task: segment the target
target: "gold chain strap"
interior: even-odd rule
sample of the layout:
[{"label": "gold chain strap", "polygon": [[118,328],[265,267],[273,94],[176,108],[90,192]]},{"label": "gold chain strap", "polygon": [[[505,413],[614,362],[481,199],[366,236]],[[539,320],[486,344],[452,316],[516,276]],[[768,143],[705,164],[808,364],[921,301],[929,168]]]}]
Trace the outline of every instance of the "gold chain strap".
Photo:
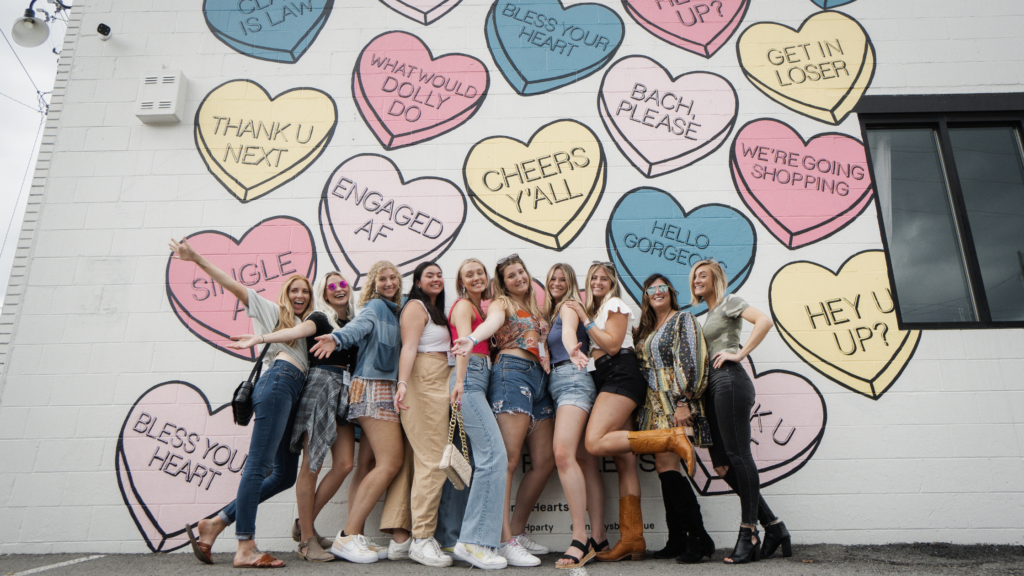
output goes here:
[{"label": "gold chain strap", "polygon": [[452,444],[454,436],[454,430],[459,419],[460,414],[457,406],[453,404],[451,406],[451,414],[449,430],[448,437],[448,444]]},{"label": "gold chain strap", "polygon": [[465,428],[461,411],[461,407],[457,405],[453,405],[452,409],[453,413],[453,423],[450,427],[450,435],[449,442],[450,444],[453,435],[454,419],[457,417],[458,422],[463,455],[467,463],[469,463],[469,456],[468,445],[465,433]]}]

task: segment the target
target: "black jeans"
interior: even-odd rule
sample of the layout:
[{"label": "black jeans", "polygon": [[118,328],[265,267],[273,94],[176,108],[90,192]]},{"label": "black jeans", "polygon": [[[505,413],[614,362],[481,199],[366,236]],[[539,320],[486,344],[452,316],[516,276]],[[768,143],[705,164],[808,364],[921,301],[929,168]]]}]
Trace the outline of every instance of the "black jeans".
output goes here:
[{"label": "black jeans", "polygon": [[759,474],[750,449],[751,435],[750,416],[755,400],[755,392],[753,384],[740,364],[726,361],[720,368],[711,370],[705,398],[706,415],[710,424],[713,445],[710,450],[714,466],[730,465],[730,472],[735,474],[735,490],[741,501],[741,524],[755,525],[760,498],[759,491]]}]

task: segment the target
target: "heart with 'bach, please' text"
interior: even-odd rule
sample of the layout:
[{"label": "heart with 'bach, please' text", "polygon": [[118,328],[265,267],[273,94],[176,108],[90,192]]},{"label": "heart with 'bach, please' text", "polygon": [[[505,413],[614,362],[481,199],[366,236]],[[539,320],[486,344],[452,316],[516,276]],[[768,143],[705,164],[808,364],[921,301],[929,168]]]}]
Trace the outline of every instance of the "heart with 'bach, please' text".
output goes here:
[{"label": "heart with 'bach, please' text", "polygon": [[[827,417],[825,401],[819,390],[806,378],[796,373],[783,370],[773,370],[757,373],[750,356],[740,362],[754,386],[756,397],[750,416],[751,432],[751,449],[759,474],[761,488],[767,487],[793,474],[805,465],[816,451],[824,434]],[[707,448],[696,448],[698,465],[693,479],[701,495],[725,494],[733,490],[716,474]]]},{"label": "heart with 'bach, please' text", "polygon": [[365,284],[367,273],[375,262],[386,259],[396,265],[402,275],[410,275],[419,263],[436,260],[451,247],[465,220],[466,200],[460,189],[449,180],[432,177],[421,177],[406,181],[394,163],[382,155],[362,154],[350,158],[337,167],[324,187],[319,210],[320,229],[328,252],[335,268],[346,276],[358,291]]},{"label": "heart with 'bach, please' text", "polygon": [[808,365],[843,387],[876,400],[896,381],[914,353],[920,338],[920,330],[899,330],[892,297],[884,252],[880,250],[867,250],[852,256],[835,272],[812,262],[794,262],[777,271],[770,284],[769,297],[771,312],[780,335],[789,347]]},{"label": "heart with 'bach, please' text", "polygon": [[604,76],[598,98],[599,113],[615,144],[632,165],[648,178],[662,175],[683,168],[713,153],[725,142],[735,123],[738,106],[735,90],[727,78],[708,72],[690,72],[674,77],[658,62],[642,56],[628,56],[621,59],[608,69]]},{"label": "heart with 'bach, please' text", "polygon": [[623,0],[623,4],[628,14],[643,28],[654,35],[671,44],[704,57],[709,58],[728,41],[741,22],[749,6],[749,0]]},{"label": "heart with 'bach, please' text", "polygon": [[747,28],[737,40],[737,55],[741,67],[748,80],[763,93],[780,104],[808,117],[833,125],[841,123],[852,110],[870,84],[875,70],[875,52],[868,35],[858,22],[845,14],[834,11],[824,11],[807,18],[797,31],[776,23],[758,23]]},{"label": "heart with 'bach, please' text", "polygon": [[689,275],[691,267],[702,260],[715,258],[726,271],[729,292],[736,292],[748,277],[753,266],[756,249],[756,234],[752,223],[740,212],[728,206],[716,204],[702,205],[688,213],[669,193],[653,188],[637,188],[625,194],[613,209],[607,225],[606,236],[609,258],[614,265],[626,290],[638,304],[642,302],[644,280],[651,274],[658,273],[668,277],[677,291],[679,304],[696,315],[707,311],[705,302],[690,308]]},{"label": "heart with 'bach, please' text", "polygon": [[806,142],[790,125],[771,119],[759,119],[750,122],[740,129],[734,141],[730,156],[730,164],[736,188],[747,207],[782,244],[793,249],[824,239],[842,229],[860,215],[874,196],[864,144],[848,135],[836,133],[819,134]]},{"label": "heart with 'bach, please' text", "polygon": [[557,120],[540,128],[527,143],[504,136],[487,138],[475,144],[466,157],[463,171],[467,192],[475,207],[491,222],[512,235],[542,247],[561,251],[575,239],[592,215],[604,191],[607,171],[605,154],[598,138],[590,128],[573,120]]},{"label": "heart with 'bach, please' text", "polygon": [[297,88],[286,91],[273,98],[260,84],[246,80],[232,80],[219,86],[207,94],[196,112],[194,136],[197,149],[210,172],[228,191],[244,203],[268,193],[297,177],[320,156],[333,136],[337,122],[337,109],[334,100],[327,93],[311,88]]},{"label": "heart with 'bach, please' text", "polygon": [[470,56],[456,53],[434,58],[429,49],[417,36],[403,32],[395,31],[385,33],[373,39],[363,50],[357,59],[353,75],[353,94],[359,112],[378,140],[387,149],[395,149],[432,139],[456,128],[471,118],[479,109],[489,87],[489,75],[483,63]]},{"label": "heart with 'bach, please' text", "polygon": [[[290,276],[297,274],[307,277],[312,283],[315,279],[316,256],[312,234],[302,221],[286,216],[278,216],[266,219],[247,231],[238,241],[228,234],[215,230],[198,232],[186,237],[190,245],[211,263],[272,302],[277,302],[279,289]],[[232,335],[253,333],[253,324],[242,305],[235,296],[216,283],[194,263],[180,260],[172,255],[168,259],[166,282],[168,299],[179,320],[197,337],[218,349],[239,358],[252,361],[258,356],[255,349],[240,351],[226,348]]]},{"label": "heart with 'bach, please' text", "polygon": [[222,42],[241,54],[263,60],[285,63],[297,62],[320,33],[334,5],[334,0],[286,0],[277,2],[256,0],[205,0],[203,6],[204,17],[211,32]]},{"label": "heart with 'bach, please' text", "polygon": [[186,382],[172,381],[159,384],[146,391],[133,405],[122,426],[116,448],[115,465],[119,488],[126,506],[148,547],[154,552],[168,552],[189,544],[184,528],[186,524],[194,526],[202,519],[211,517],[235,499],[242,472],[246,463],[252,425],[241,427],[235,424],[228,403],[213,411],[206,396],[195,386]]},{"label": "heart with 'bach, please' text", "polygon": [[620,17],[611,9],[595,3],[580,3],[565,9],[560,0],[496,0],[486,17],[485,34],[488,46],[497,67],[515,91],[523,96],[545,93],[586,78],[610,62],[624,38],[624,25]]},{"label": "heart with 'bach, please' text", "polygon": [[460,4],[462,0],[379,0],[385,5],[403,16],[424,25],[428,25],[439,19]]}]

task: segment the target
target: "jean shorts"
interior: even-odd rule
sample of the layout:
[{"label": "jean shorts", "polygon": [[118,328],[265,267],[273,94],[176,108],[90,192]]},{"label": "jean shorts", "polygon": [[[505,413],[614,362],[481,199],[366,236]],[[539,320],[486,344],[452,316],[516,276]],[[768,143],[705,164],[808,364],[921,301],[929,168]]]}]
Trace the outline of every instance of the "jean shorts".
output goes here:
[{"label": "jean shorts", "polygon": [[510,354],[501,354],[493,366],[490,376],[490,384],[487,397],[494,414],[513,413],[530,414],[532,423],[554,417],[554,407],[552,399],[547,390],[547,376],[538,362],[517,357]]},{"label": "jean shorts", "polygon": [[589,372],[585,369],[581,370],[571,361],[553,368],[548,380],[548,390],[557,408],[564,406],[577,406],[589,414],[596,398],[595,385]]}]

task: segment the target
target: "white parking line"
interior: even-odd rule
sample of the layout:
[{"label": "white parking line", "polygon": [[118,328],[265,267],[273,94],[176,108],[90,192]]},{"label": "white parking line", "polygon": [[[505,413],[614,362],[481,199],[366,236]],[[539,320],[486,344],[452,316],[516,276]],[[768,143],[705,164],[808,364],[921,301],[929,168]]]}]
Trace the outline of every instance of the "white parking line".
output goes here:
[{"label": "white parking line", "polygon": [[84,557],[69,561],[54,564],[35,568],[15,573],[11,576],[25,576],[42,572],[53,569],[80,563],[104,557],[106,555],[94,555],[92,556]]}]

